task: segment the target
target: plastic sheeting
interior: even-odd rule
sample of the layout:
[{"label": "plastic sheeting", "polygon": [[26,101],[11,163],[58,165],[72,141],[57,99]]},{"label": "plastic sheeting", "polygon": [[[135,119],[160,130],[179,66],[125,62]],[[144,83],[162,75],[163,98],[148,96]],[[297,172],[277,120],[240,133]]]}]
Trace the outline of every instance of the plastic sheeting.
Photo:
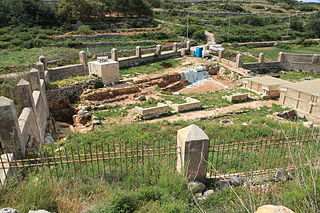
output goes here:
[{"label": "plastic sheeting", "polygon": [[202,66],[198,66],[200,67],[193,68],[183,71],[180,73],[183,80],[187,80],[189,83],[193,84],[193,83],[201,81],[209,76],[209,74],[206,70],[206,67]]}]

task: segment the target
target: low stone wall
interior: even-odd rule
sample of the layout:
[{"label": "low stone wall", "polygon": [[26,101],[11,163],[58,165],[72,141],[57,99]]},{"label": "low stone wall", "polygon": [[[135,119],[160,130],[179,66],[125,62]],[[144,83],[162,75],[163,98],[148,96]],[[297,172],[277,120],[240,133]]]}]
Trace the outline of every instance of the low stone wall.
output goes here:
[{"label": "low stone wall", "polygon": [[195,99],[188,97],[186,99],[186,103],[180,104],[175,104],[170,101],[165,102],[173,109],[177,112],[189,111],[192,110],[201,108],[201,102]]},{"label": "low stone wall", "polygon": [[75,76],[86,75],[89,73],[84,70],[84,66],[81,64],[77,64],[75,65],[70,65],[59,67],[53,68],[49,68],[48,71],[48,76],[50,81],[54,81],[61,80]]},{"label": "low stone wall", "polygon": [[259,58],[259,62],[255,63],[243,63],[241,54],[238,54],[236,58],[236,68],[242,68],[256,72],[261,73],[271,72],[275,71],[284,70],[297,70],[308,71],[318,73],[320,73],[320,55],[305,54],[285,53],[280,52],[278,56],[278,61],[265,62],[263,53],[260,53]]},{"label": "low stone wall", "polygon": [[320,55],[304,54],[281,53],[280,53],[279,56],[279,60],[285,70],[295,70],[312,71],[316,73],[320,73]]}]

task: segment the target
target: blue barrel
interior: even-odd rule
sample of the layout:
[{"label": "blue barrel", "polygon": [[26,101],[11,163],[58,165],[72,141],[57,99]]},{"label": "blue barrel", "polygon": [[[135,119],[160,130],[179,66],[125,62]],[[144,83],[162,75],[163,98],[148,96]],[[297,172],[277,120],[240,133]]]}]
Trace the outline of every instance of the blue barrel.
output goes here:
[{"label": "blue barrel", "polygon": [[196,47],[196,49],[195,56],[198,57],[202,57],[203,47]]}]

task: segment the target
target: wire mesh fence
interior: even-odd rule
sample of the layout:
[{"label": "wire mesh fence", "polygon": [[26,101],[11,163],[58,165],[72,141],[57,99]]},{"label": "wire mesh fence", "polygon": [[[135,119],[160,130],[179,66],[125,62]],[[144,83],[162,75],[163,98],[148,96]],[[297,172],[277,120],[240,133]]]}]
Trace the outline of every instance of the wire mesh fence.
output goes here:
[{"label": "wire mesh fence", "polygon": [[111,144],[86,144],[55,146],[48,146],[36,151],[28,151],[24,159],[17,159],[9,153],[4,154],[0,162],[0,169],[7,172],[3,175],[7,175],[9,170],[16,173],[27,174],[40,175],[52,178],[63,178],[85,177],[104,178],[112,180],[120,179],[128,174],[135,175],[143,173],[147,173],[151,175],[155,173],[163,166],[171,168],[175,168],[175,164],[178,150],[175,144],[163,144],[155,142],[148,142],[144,144],[125,143]]},{"label": "wire mesh fence", "polygon": [[305,167],[319,164],[319,149],[320,131],[306,131],[300,132],[281,132],[268,137],[264,137],[254,140],[237,139],[233,138],[229,139],[228,138],[211,140],[209,148],[209,158],[207,168],[207,176],[211,178],[221,178],[239,176],[245,176],[263,173],[268,173],[273,171],[277,168],[285,168],[285,169]]}]

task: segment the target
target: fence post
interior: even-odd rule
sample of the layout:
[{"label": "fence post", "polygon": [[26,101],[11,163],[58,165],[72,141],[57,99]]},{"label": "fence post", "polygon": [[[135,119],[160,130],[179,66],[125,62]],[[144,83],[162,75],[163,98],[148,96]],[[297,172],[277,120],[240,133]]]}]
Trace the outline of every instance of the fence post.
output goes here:
[{"label": "fence post", "polygon": [[87,74],[89,74],[88,63],[87,57],[87,53],[84,51],[80,51],[79,54],[79,58],[80,62],[83,66],[84,68],[84,72]]},{"label": "fence post", "polygon": [[17,113],[14,106],[14,102],[11,100],[1,95],[0,100],[0,136],[2,140],[1,143],[3,150],[8,153],[12,152],[14,153],[16,157],[23,157],[25,153],[25,147],[22,147],[22,137],[17,115]]},{"label": "fence post", "polygon": [[140,46],[136,46],[136,56],[140,59],[142,54],[141,49],[141,47]]},{"label": "fence post", "polygon": [[209,44],[207,44],[204,46],[204,50],[209,50]]},{"label": "fence post", "polygon": [[156,48],[156,54],[155,52],[156,56],[160,56],[161,54],[161,45],[157,45]]},{"label": "fence post", "polygon": [[236,68],[241,68],[243,64],[242,59],[242,53],[241,55],[240,53],[236,55]]},{"label": "fence post", "polygon": [[178,130],[177,137],[177,146],[180,150],[180,154],[178,151],[177,166],[177,170],[179,173],[183,173],[187,175],[188,179],[193,181],[194,180],[204,182],[206,178],[206,169],[208,157],[209,143],[209,138],[204,132],[204,131],[197,126],[193,124],[189,126],[182,129]]},{"label": "fence post", "polygon": [[111,51],[111,60],[116,61],[118,61],[118,50],[115,48],[114,47]]},{"label": "fence post", "polygon": [[173,44],[173,49],[171,49],[175,52],[179,51],[178,50],[178,46],[176,42],[174,43]]},{"label": "fence post", "polygon": [[44,66],[44,70],[48,70],[48,59],[44,56],[43,55],[39,57],[39,62],[42,62]]}]

